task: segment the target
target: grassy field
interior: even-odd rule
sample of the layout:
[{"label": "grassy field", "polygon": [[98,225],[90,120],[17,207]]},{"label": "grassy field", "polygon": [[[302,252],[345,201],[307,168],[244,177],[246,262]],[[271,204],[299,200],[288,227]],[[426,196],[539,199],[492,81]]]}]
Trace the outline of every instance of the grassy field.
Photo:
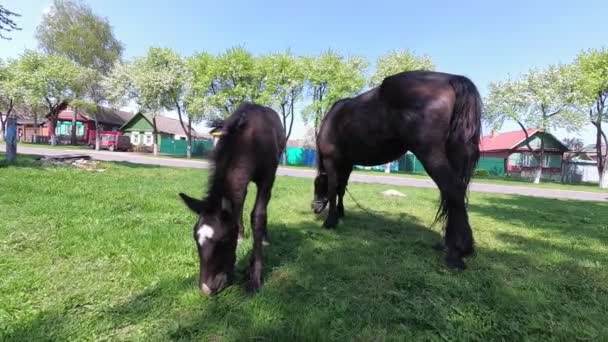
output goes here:
[{"label": "grassy field", "polygon": [[[495,177],[475,177],[472,182],[484,184],[493,184],[511,186],[517,186],[537,188],[563,190],[593,192],[608,192],[608,189],[600,189],[597,184],[586,183],[580,184],[566,184],[550,181],[544,181],[539,184],[534,184],[527,180],[522,179]],[[23,146],[35,148],[71,149],[77,150],[82,149],[91,149],[85,146],[81,146],[59,145],[55,146],[35,144],[19,143]],[[395,176],[411,178],[426,179],[431,180],[428,175],[420,173],[391,173],[390,176]],[[381,172],[364,170],[356,170],[354,173],[384,175],[388,175]],[[168,158],[183,159],[185,157],[165,154],[158,157],[163,158]],[[311,169],[311,167],[305,166],[299,166],[289,165],[288,168],[303,169]],[[194,157],[193,160],[206,160],[206,158]],[[5,144],[0,141],[0,145]],[[155,157],[151,155],[149,157]]]},{"label": "grassy field", "polygon": [[[525,340],[608,340],[608,203],[551,200],[513,196],[472,194],[470,199],[471,219],[477,242],[477,255],[469,260],[466,272],[451,272],[444,267],[441,256],[430,247],[440,239],[440,227],[429,228],[436,208],[437,191],[428,189],[393,187],[408,195],[404,198],[385,198],[379,194],[389,186],[352,184],[351,193],[375,214],[362,213],[349,198],[346,202],[347,216],[336,231],[324,231],[309,209],[311,180],[278,177],[269,210],[270,246],[265,248],[265,286],[256,296],[245,294],[241,275],[236,284],[211,299],[199,296],[196,283],[198,263],[191,231],[195,219],[179,201],[176,193],[183,191],[196,196],[203,192],[206,173],[200,170],[162,168],[127,164],[103,164],[104,172],[91,172],[59,167],[44,168],[21,156],[18,166],[0,167],[0,340],[14,341],[71,340],[190,340],[223,341],[268,340],[282,341],[325,340],[345,341],[422,340],[452,341]],[[244,270],[252,241],[239,245],[237,270]],[[250,188],[246,211],[251,209],[255,188]]]}]

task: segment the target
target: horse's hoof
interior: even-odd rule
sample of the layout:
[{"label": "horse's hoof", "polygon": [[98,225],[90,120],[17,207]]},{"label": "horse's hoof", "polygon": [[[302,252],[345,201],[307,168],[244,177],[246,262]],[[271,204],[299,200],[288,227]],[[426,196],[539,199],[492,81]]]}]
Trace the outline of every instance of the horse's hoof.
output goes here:
[{"label": "horse's hoof", "polygon": [[330,230],[331,229],[335,229],[337,225],[337,221],[336,223],[330,222],[329,224],[327,221],[323,224],[323,228]]},{"label": "horse's hoof", "polygon": [[453,257],[447,256],[445,259],[446,266],[450,269],[455,270],[464,270],[466,269],[466,265],[461,257]]},{"label": "horse's hoof", "polygon": [[323,227],[327,229],[333,229],[337,226],[338,222],[338,219],[335,217],[327,217],[327,218],[324,222]]},{"label": "horse's hoof", "polygon": [[249,281],[248,281],[246,285],[246,290],[248,293],[253,294],[259,291],[261,287],[261,282]]}]

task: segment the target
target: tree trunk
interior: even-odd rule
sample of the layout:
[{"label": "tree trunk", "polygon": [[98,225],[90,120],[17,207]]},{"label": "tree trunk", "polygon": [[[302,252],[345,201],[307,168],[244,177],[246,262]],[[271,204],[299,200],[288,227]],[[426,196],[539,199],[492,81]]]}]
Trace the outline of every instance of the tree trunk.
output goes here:
[{"label": "tree trunk", "polygon": [[603,173],[602,171],[599,175],[599,187],[602,189],[608,189],[608,168],[604,168]]},{"label": "tree trunk", "polygon": [[100,127],[96,117],[95,119],[95,150],[98,151],[100,150]]},{"label": "tree trunk", "polygon": [[13,107],[13,102],[12,98],[9,102],[9,106],[7,111],[6,111],[3,116],[1,112],[0,113],[0,141],[1,141],[5,140],[7,132],[7,125],[8,121],[10,118]]},{"label": "tree trunk", "polygon": [[72,121],[71,132],[71,137],[70,141],[71,145],[76,145],[77,143],[77,136],[76,132],[77,128],[76,122],[77,124],[77,108],[74,108],[73,111]]},{"label": "tree trunk", "polygon": [[95,127],[95,150],[98,151],[100,150],[100,133],[99,135],[100,128],[98,120],[98,115],[100,111],[100,107],[98,103],[96,106],[94,121]]},{"label": "tree trunk", "polygon": [[187,159],[191,159],[192,155],[191,153],[192,149],[192,140],[190,136],[188,137],[187,146]]},{"label": "tree trunk", "polygon": [[156,117],[154,114],[153,119],[153,155],[156,156],[158,155],[158,136],[156,122]]},{"label": "tree trunk", "polygon": [[33,114],[34,125],[33,129],[34,129],[32,140],[31,142],[33,143],[37,143],[38,141],[38,114],[39,113],[35,112]]},{"label": "tree trunk", "polygon": [[16,158],[17,146],[17,135],[16,137],[17,129],[17,122],[16,124],[17,119],[14,117],[9,117],[7,120],[6,144],[6,158],[9,163],[13,162]]},{"label": "tree trunk", "polygon": [[56,144],[56,136],[55,132],[56,124],[56,118],[54,115],[50,115],[52,116],[49,119],[49,126],[50,140],[50,144],[53,146],[57,145]]},{"label": "tree trunk", "polygon": [[[598,111],[597,118],[595,122],[591,121],[596,129],[596,144],[597,166],[599,178],[599,187],[604,189],[608,187],[608,145],[608,140],[605,135],[602,128],[602,123],[603,101],[601,107],[598,103]],[[606,154],[603,153],[602,148],[602,144],[606,144]]]},{"label": "tree trunk", "polygon": [[538,159],[537,160],[538,164],[536,170],[534,180],[534,184],[539,184],[541,180],[542,175],[542,171],[544,159],[544,131],[540,134],[541,140],[540,154]]}]

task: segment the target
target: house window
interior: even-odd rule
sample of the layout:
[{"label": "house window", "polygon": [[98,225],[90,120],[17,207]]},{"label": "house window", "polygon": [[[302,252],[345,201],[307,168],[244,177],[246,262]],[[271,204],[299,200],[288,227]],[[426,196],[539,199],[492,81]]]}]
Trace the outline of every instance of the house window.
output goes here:
[{"label": "house window", "polygon": [[144,138],[144,144],[147,146],[152,146],[153,144],[153,134],[150,132],[146,132]]},{"label": "house window", "polygon": [[[527,152],[519,154],[517,153],[512,154],[509,158],[509,165],[527,167],[534,168],[538,166],[537,158],[531,153]],[[545,154],[543,158],[542,168],[561,168],[561,155]]]},{"label": "house window", "polygon": [[139,145],[140,143],[140,136],[139,132],[132,132],[131,137],[131,143],[134,145]]},{"label": "house window", "polygon": [[85,132],[85,128],[83,123],[81,122],[77,122],[76,125],[76,135],[82,137],[84,136]]}]

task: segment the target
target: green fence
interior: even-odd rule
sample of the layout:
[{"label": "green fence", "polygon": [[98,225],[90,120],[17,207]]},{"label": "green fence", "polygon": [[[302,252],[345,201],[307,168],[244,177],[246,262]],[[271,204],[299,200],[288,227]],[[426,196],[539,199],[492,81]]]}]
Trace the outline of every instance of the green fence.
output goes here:
[{"label": "green fence", "polygon": [[487,170],[491,176],[502,176],[505,174],[505,170],[504,166],[505,164],[503,158],[487,157],[482,157],[479,161],[477,166],[477,170]]},{"label": "green fence", "polygon": [[316,166],[316,151],[314,150],[302,148],[295,148],[289,147],[286,149],[287,165],[308,166]]},{"label": "green fence", "polygon": [[[167,154],[179,156],[187,156],[187,140],[177,140],[166,138],[162,138],[160,145],[160,153]],[[213,142],[210,140],[204,140],[200,141],[192,141],[192,156],[204,157],[208,156],[213,149]]]}]

